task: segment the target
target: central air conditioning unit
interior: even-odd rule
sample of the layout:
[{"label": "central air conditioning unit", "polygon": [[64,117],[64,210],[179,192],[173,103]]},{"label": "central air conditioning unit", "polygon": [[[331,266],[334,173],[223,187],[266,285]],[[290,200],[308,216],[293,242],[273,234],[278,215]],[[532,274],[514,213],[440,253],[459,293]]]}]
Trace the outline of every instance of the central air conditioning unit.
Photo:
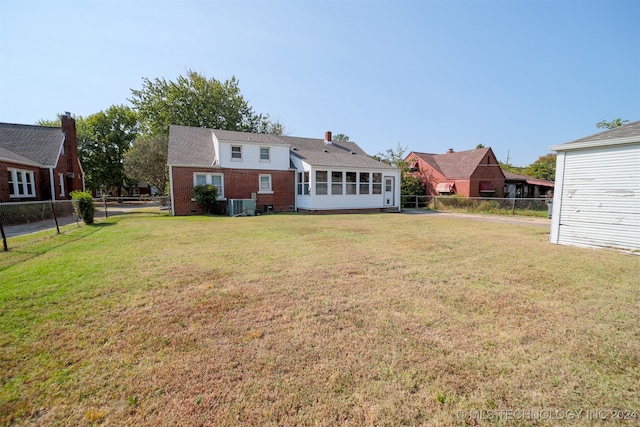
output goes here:
[{"label": "central air conditioning unit", "polygon": [[229,215],[232,216],[255,216],[256,212],[256,200],[252,199],[229,199],[228,207]]}]

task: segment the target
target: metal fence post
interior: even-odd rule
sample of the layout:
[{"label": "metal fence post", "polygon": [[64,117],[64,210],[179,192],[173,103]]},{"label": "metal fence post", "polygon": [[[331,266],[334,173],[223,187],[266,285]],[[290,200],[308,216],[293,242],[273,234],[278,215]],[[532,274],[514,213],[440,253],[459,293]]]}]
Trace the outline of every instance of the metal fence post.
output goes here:
[{"label": "metal fence post", "polygon": [[59,226],[55,210],[53,200],[50,201],[50,206],[54,221],[56,226],[57,234],[60,234]]},{"label": "metal fence post", "polygon": [[1,215],[0,216],[0,233],[2,237],[4,250],[6,253],[8,250],[7,240],[6,237],[5,232],[3,227]]}]

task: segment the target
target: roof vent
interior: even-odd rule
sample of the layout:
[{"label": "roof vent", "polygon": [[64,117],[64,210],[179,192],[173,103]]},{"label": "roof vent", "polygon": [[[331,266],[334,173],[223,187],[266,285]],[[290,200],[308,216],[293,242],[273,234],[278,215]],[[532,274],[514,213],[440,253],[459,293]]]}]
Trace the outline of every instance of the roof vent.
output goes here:
[{"label": "roof vent", "polygon": [[451,148],[449,148],[447,152],[448,153],[454,153],[454,150]]},{"label": "roof vent", "polygon": [[292,147],[293,152],[294,151],[298,151],[298,148],[296,147]]},{"label": "roof vent", "polygon": [[328,153],[329,151],[327,149],[323,149],[323,152]]},{"label": "roof vent", "polygon": [[351,151],[350,154],[355,155],[356,153],[357,152]]}]

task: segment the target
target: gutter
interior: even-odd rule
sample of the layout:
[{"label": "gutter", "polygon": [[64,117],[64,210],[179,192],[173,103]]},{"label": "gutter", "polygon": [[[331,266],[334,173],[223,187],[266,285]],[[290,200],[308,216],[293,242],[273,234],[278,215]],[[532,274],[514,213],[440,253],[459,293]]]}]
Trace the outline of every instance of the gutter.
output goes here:
[{"label": "gutter", "polygon": [[174,195],[173,174],[173,165],[169,165],[169,174],[170,188],[171,206],[171,210],[172,216],[175,216],[175,199]]},{"label": "gutter", "polygon": [[584,141],[571,142],[563,144],[551,146],[548,147],[549,149],[557,152],[562,151],[567,151],[572,150],[599,147],[618,145],[622,145],[636,143],[640,142],[640,136],[630,136],[632,137],[627,137],[608,139],[603,139]]},{"label": "gutter", "polygon": [[55,187],[54,174],[54,170],[53,168],[49,168],[50,183],[51,199],[52,200],[56,200],[55,195]]}]

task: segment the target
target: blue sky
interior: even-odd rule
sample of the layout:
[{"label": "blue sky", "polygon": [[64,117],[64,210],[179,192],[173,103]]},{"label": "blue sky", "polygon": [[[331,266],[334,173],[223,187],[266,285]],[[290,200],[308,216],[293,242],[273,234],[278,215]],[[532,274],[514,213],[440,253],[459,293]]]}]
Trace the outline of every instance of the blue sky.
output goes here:
[{"label": "blue sky", "polygon": [[67,111],[86,117],[116,104],[128,104],[132,89],[141,89],[143,77],[173,80],[190,69],[222,81],[236,76],[243,95],[258,114],[264,112],[285,125],[287,135],[322,138],[326,130],[347,135],[371,155],[400,145],[410,151],[444,153],[449,147],[459,152],[481,144],[492,147],[499,160],[522,166],[549,152],[548,147],[599,132],[595,123],[620,117],[631,121],[640,120],[640,0],[624,1],[535,0],[415,1],[403,0],[297,1],[111,0],[65,1],[0,0],[0,122],[31,124]]}]

